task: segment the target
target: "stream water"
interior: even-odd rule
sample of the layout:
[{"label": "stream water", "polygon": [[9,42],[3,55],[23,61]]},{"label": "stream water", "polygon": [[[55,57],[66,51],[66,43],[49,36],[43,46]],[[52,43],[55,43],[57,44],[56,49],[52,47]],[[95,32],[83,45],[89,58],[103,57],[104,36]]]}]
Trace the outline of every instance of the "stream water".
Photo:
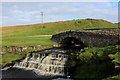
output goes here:
[{"label": "stream water", "polygon": [[53,48],[49,49],[33,52],[27,54],[26,58],[20,61],[15,63],[15,65],[10,68],[6,70],[3,70],[2,73],[2,77],[3,79],[1,80],[5,80],[16,79],[16,80],[22,78],[22,80],[26,79],[27,78],[31,78],[29,79],[35,78],[41,80],[52,80],[52,78],[59,77],[64,77],[69,76],[68,74],[68,70],[69,64],[68,66],[69,56],[70,56],[69,53],[71,53],[75,50],[71,50],[63,48]]}]

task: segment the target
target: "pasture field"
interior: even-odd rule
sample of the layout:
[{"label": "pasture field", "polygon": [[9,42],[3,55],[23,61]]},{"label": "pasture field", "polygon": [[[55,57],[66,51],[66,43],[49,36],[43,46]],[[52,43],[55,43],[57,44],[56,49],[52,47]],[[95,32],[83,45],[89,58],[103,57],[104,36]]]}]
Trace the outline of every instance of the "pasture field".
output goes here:
[{"label": "pasture field", "polygon": [[26,25],[18,26],[2,27],[2,46],[22,46],[41,45],[45,46],[47,45],[49,46],[55,44],[55,43],[50,40],[51,37],[41,37],[37,38],[31,37],[28,36],[41,35],[51,35],[66,31],[73,30],[89,29],[100,28],[117,28],[118,26],[119,25],[115,24],[102,20],[98,19],[79,19],[81,20],[77,20],[65,21],[55,22],[40,24]]}]

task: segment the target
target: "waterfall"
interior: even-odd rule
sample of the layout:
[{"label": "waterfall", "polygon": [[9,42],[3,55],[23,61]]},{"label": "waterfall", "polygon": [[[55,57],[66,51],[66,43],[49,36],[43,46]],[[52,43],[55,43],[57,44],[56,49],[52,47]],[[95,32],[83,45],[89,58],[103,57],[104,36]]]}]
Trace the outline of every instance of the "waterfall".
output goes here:
[{"label": "waterfall", "polygon": [[63,53],[66,51],[56,50],[52,51],[50,50],[46,50],[44,51],[31,53],[27,54],[26,58],[20,62],[16,62],[14,66],[12,67],[22,68],[28,70],[33,70],[38,72],[44,75],[56,75],[63,76],[67,75],[67,66],[68,68],[67,64],[68,58],[68,54]]}]

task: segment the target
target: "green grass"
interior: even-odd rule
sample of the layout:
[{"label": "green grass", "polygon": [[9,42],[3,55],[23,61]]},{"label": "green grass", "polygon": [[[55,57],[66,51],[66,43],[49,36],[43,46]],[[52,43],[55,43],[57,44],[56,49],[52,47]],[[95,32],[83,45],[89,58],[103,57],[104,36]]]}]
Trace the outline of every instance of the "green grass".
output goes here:
[{"label": "green grass", "polygon": [[107,56],[111,58],[112,59],[114,59],[111,61],[115,62],[120,63],[120,52],[117,50],[120,50],[120,45],[115,45],[113,46],[99,47],[92,47],[86,48],[84,54],[80,54],[79,57],[82,61],[83,58],[84,61],[88,61],[94,56],[92,55],[102,56],[102,58],[106,57]]},{"label": "green grass", "polygon": [[120,80],[120,75],[115,75],[117,76],[114,76],[103,79],[101,80]]},{"label": "green grass", "polygon": [[120,63],[120,52],[115,53],[117,54],[111,54],[109,55],[113,60],[114,58],[113,62]]},{"label": "green grass", "polygon": [[2,63],[0,63],[3,67],[4,66],[7,64],[13,63],[11,62],[17,59],[20,59],[26,56],[24,55],[26,54],[22,54],[10,53],[6,53],[8,54],[3,54],[2,57]]},{"label": "green grass", "polygon": [[[71,30],[78,30],[85,29],[100,28],[113,28],[118,27],[117,24],[114,24],[103,20],[97,19],[87,20],[89,19],[80,19],[82,20],[78,20],[64,21],[60,22],[46,23],[42,25],[40,24],[29,25],[19,26],[15,26],[2,28],[2,32],[3,34],[2,38],[3,38],[2,42],[3,44],[1,45],[6,46],[28,46],[41,44],[42,45],[50,45],[48,46],[55,44],[54,42],[50,41],[50,37],[44,38],[45,39],[41,38],[35,38],[31,37],[31,38],[27,36],[40,35],[51,35],[66,31]],[[44,25],[45,27],[42,26]]]},{"label": "green grass", "polygon": [[11,45],[16,46],[30,46],[33,45],[31,46],[37,45],[50,46],[56,43],[54,41],[53,43],[50,39],[50,37],[44,37],[46,38],[38,37],[40,38],[26,37],[20,37],[14,36],[16,37],[6,37],[4,38],[3,36],[3,40],[5,41],[2,42],[3,46],[13,46]]}]

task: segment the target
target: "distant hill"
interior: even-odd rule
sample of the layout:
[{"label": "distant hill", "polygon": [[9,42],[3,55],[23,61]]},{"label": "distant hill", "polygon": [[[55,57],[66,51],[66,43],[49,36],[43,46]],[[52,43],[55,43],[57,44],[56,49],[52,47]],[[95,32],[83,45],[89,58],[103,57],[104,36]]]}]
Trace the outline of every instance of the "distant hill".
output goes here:
[{"label": "distant hill", "polygon": [[[118,26],[114,24],[104,20],[96,19],[81,19],[79,20],[74,20],[66,21],[52,22],[48,23],[40,24],[27,25],[17,26],[3,27],[2,29],[3,35],[12,34],[23,33],[24,31],[24,34],[33,35],[48,34],[55,34],[63,31],[72,30],[88,29],[99,28],[115,28]],[[28,31],[29,33],[29,34],[27,33]]]},{"label": "distant hill", "polygon": [[21,46],[22,45],[35,45],[39,44],[46,45],[51,43],[51,42],[46,40],[46,39],[50,39],[50,37],[48,38],[42,38],[42,40],[37,38],[32,38],[28,36],[37,35],[50,35],[66,31],[71,30],[76,30],[87,29],[102,28],[116,28],[119,26],[116,24],[114,24],[104,20],[98,19],[78,19],[78,20],[62,21],[57,22],[53,22],[41,24],[26,25],[18,26],[2,27],[3,43],[4,47],[6,45],[12,46],[11,45]]},{"label": "distant hill", "polygon": [[120,24],[120,22],[116,23],[114,24]]}]

